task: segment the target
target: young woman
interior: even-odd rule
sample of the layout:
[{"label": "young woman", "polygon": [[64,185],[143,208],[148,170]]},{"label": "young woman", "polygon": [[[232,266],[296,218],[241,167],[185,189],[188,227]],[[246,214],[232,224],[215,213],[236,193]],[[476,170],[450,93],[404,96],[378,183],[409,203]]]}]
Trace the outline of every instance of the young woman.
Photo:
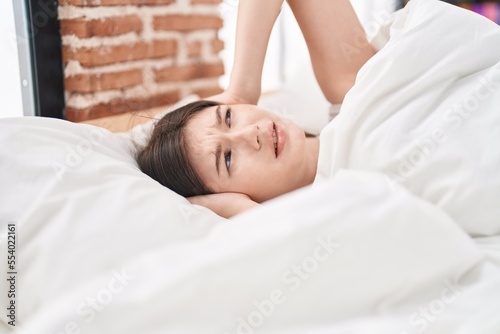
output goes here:
[{"label": "young woman", "polygon": [[[194,102],[169,113],[156,124],[149,143],[137,156],[140,169],[165,186],[186,197],[193,203],[205,206],[222,216],[229,217],[257,205],[262,202],[312,183],[316,173],[319,148],[319,138],[308,137],[300,127],[288,120],[256,107],[261,90],[261,73],[271,30],[281,8],[283,0],[240,0],[239,4],[235,59],[229,87],[226,91],[205,101]],[[375,52],[368,42],[349,0],[324,1],[320,0],[287,0],[305,37],[316,78],[328,102],[336,104],[341,103],[346,93],[353,85],[358,70]],[[345,46],[353,46],[346,52]]]}]

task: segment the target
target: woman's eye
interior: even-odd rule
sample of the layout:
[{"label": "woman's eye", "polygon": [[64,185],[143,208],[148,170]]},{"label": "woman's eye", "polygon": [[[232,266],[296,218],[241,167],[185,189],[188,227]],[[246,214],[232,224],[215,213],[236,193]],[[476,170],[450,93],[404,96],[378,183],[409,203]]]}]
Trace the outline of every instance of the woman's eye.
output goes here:
[{"label": "woman's eye", "polygon": [[228,152],[224,154],[224,159],[227,170],[229,171],[231,163],[231,151]]},{"label": "woman's eye", "polygon": [[225,119],[226,123],[229,128],[231,128],[231,110],[229,107],[226,112]]}]

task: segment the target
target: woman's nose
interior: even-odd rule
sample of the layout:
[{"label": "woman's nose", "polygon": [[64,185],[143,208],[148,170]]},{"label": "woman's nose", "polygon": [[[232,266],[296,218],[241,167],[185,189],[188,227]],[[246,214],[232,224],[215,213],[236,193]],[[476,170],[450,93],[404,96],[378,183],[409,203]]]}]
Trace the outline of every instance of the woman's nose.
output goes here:
[{"label": "woman's nose", "polygon": [[231,140],[235,144],[242,144],[256,150],[259,150],[261,146],[259,125],[250,125],[245,127],[231,131],[230,130],[228,134]]}]

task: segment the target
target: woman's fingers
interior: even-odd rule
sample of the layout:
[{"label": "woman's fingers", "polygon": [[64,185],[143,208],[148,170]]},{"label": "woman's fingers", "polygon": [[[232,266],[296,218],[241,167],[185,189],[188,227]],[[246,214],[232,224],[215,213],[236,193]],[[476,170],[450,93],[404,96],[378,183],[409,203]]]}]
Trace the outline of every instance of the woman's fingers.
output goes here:
[{"label": "woman's fingers", "polygon": [[218,194],[213,194],[197,196],[187,198],[190,203],[206,207],[224,218],[229,218],[235,215],[254,207],[259,206],[259,204],[250,199],[247,195],[238,193],[220,193]]},{"label": "woman's fingers", "polygon": [[229,92],[230,91],[224,91],[223,93],[212,96],[205,99],[206,100],[219,102],[226,105],[243,104],[254,104],[258,101],[251,101],[237,95]]}]

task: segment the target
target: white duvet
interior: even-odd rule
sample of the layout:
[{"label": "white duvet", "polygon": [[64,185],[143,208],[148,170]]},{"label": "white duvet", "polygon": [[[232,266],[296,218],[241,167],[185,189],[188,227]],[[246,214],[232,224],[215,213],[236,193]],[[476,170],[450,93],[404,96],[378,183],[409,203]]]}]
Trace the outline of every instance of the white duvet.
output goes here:
[{"label": "white duvet", "polygon": [[339,116],[322,131],[320,159],[317,181],[330,177],[343,168],[349,169],[379,171],[385,173],[389,185],[401,184],[446,212],[471,235],[493,235],[500,233],[500,28],[487,20],[473,20],[468,12],[435,1],[416,1],[398,15],[390,27],[390,41],[359,72],[356,84],[346,97]]},{"label": "white duvet", "polygon": [[[322,133],[319,173],[314,185],[281,197],[228,221],[203,208],[194,206],[140,172],[124,138],[92,126],[41,118],[4,119],[0,121],[0,237],[0,269],[7,274],[7,223],[16,224],[16,298],[7,297],[10,287],[4,279],[0,285],[0,332],[39,333],[249,333],[500,333],[500,252],[498,199],[500,178],[499,95],[493,87],[491,93],[436,149],[409,172],[398,179],[400,158],[412,153],[418,139],[439,126],[443,114],[481,86],[481,78],[496,80],[496,64],[500,58],[500,28],[472,14],[432,0],[415,0],[391,22],[388,44],[364,66],[339,115]],[[7,306],[15,300],[15,327],[9,325]]]}]

